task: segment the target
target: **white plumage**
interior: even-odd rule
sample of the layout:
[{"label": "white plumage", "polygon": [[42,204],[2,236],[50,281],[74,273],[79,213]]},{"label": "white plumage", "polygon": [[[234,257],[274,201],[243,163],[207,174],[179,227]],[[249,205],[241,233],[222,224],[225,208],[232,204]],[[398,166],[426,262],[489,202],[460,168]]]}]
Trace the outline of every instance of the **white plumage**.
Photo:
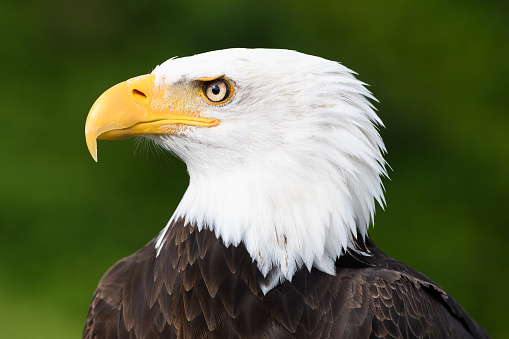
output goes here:
[{"label": "white plumage", "polygon": [[[188,91],[187,83],[197,78],[223,76],[230,80],[235,89],[233,98],[224,105],[211,105],[203,101],[194,101],[184,104],[199,109],[202,117],[219,119],[222,123],[214,128],[186,127],[178,134],[149,136],[156,143],[173,152],[187,164],[190,180],[189,187],[169,223],[181,217],[200,228],[211,228],[227,246],[243,242],[262,273],[273,277],[270,284],[261,288],[266,292],[283,279],[291,280],[295,272],[304,265],[309,271],[313,267],[330,274],[335,274],[334,261],[348,248],[353,249],[354,237],[365,237],[375,211],[375,200],[383,206],[384,198],[381,177],[385,175],[384,145],[377,129],[382,123],[368,99],[375,99],[350,70],[338,63],[288,50],[261,50],[230,49],[170,60],[155,68],[156,83],[167,85],[173,92],[182,93]],[[160,248],[168,225],[161,233],[156,246]]]}]

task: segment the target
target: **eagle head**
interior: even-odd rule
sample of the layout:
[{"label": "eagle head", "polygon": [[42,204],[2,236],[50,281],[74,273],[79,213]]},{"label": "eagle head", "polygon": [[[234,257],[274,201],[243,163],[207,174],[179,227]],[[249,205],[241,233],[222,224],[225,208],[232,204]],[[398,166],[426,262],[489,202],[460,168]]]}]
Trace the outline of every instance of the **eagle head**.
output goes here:
[{"label": "eagle head", "polygon": [[97,160],[96,139],[119,139],[137,136],[148,138],[161,147],[175,154],[186,163],[190,178],[189,186],[167,226],[161,233],[156,246],[160,250],[164,234],[173,221],[180,219],[201,229],[210,228],[226,246],[243,244],[264,275],[274,274],[274,284],[283,279],[291,279],[295,272],[304,266],[309,270],[313,267],[330,274],[335,274],[334,261],[347,250],[353,249],[357,237],[364,238],[374,215],[375,203],[384,204],[382,177],[386,176],[385,147],[376,127],[383,126],[370,101],[374,99],[363,83],[355,78],[352,71],[337,62],[288,50],[252,49],[228,49],[182,58],[173,58],[156,67],[152,73],[128,80],[109,89],[96,101],[88,116],[85,129],[87,144],[91,154]]}]

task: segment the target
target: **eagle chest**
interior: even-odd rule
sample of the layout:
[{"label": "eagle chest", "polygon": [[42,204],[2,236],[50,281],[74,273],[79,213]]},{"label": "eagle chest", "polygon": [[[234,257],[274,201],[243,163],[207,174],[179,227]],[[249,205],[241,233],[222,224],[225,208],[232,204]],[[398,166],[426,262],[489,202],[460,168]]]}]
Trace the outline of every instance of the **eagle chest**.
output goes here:
[{"label": "eagle chest", "polygon": [[[136,277],[125,279],[125,296],[138,296],[123,300],[122,306],[127,328],[134,330],[140,324],[137,337],[150,337],[140,333],[152,327],[160,334],[168,331],[172,337],[195,338],[209,337],[220,338],[284,338],[329,337],[335,332],[340,316],[358,327],[366,318],[369,307],[367,298],[362,298],[368,291],[360,284],[356,283],[354,275],[331,276],[314,269],[310,273],[305,269],[299,271],[292,280],[281,283],[264,295],[259,286],[265,279],[243,246],[226,246],[209,230],[202,230],[176,222],[166,235],[160,252],[156,258],[153,241],[132,256],[140,255],[136,262]],[[353,309],[356,313],[354,319],[350,317]]]}]

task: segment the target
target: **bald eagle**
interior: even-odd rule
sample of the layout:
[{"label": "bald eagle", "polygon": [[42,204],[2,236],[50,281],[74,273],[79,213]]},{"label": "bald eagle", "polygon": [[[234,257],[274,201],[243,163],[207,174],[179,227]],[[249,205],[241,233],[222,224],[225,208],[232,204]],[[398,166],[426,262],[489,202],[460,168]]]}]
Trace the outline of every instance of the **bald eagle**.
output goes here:
[{"label": "bald eagle", "polygon": [[375,204],[385,205],[381,178],[386,176],[385,147],[378,131],[382,123],[371,103],[375,98],[347,67],[335,62],[289,50],[249,49],[228,49],[182,58],[173,58],[156,67],[152,73],[131,79],[114,86],[101,95],[90,110],[85,127],[86,141],[93,158],[97,161],[97,139],[121,139],[142,135],[186,162],[190,180],[189,187],[166,227],[142,249],[116,263],[102,278],[93,297],[83,334],[84,338],[470,338],[488,337],[485,331],[440,287],[424,275],[388,256],[375,246],[367,233],[374,216]]}]

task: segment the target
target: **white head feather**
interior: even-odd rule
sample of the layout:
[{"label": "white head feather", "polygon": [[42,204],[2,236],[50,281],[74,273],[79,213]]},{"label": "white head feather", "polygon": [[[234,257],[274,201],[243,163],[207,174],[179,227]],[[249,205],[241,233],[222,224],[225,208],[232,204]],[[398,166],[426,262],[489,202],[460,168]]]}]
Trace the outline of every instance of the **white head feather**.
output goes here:
[{"label": "white head feather", "polygon": [[200,109],[203,117],[220,119],[220,125],[212,128],[190,127],[180,135],[151,136],[153,140],[178,156],[187,164],[190,180],[189,187],[166,228],[161,233],[156,246],[160,249],[163,236],[172,221],[182,218],[188,223],[213,230],[226,246],[244,244],[263,275],[276,271],[275,280],[263,288],[265,292],[282,279],[290,280],[296,271],[304,266],[309,270],[313,267],[330,274],[335,274],[334,262],[348,248],[354,249],[354,237],[365,237],[375,212],[375,199],[382,206],[384,201],[381,177],[386,175],[384,155],[385,147],[377,129],[382,123],[368,99],[375,99],[349,69],[336,62],[287,50],[247,49],[230,49],[211,52],[184,58],[168,60],[153,71],[159,85],[175,86],[198,78],[224,76],[230,80],[236,90],[232,99],[224,105],[203,104]]}]

